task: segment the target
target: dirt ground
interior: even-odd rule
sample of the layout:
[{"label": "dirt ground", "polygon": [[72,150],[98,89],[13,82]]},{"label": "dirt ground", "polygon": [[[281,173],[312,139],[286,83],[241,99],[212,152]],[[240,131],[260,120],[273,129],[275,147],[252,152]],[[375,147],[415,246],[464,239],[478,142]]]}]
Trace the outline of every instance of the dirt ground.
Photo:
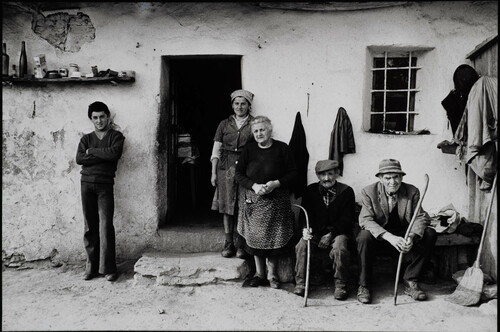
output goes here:
[{"label": "dirt ground", "polygon": [[241,281],[228,282],[194,287],[150,286],[135,284],[133,276],[133,260],[120,263],[119,268],[122,273],[116,283],[107,282],[103,277],[87,281],[82,280],[83,266],[65,265],[57,268],[41,267],[26,269],[2,268],[2,331],[65,330],[249,330],[284,331],[318,330],[341,331],[497,331],[497,299],[474,307],[464,307],[449,303],[443,299],[454,290],[455,283],[422,284],[422,288],[428,292],[429,300],[425,302],[415,302],[400,292],[397,306],[393,305],[393,276],[379,276],[373,296],[373,304],[363,305],[356,300],[355,291],[351,291],[347,301],[338,301],[333,298],[333,286],[328,284],[311,288],[307,307],[303,307],[304,299],[291,293],[294,284],[284,284],[283,289],[275,290],[268,287],[242,288]]}]

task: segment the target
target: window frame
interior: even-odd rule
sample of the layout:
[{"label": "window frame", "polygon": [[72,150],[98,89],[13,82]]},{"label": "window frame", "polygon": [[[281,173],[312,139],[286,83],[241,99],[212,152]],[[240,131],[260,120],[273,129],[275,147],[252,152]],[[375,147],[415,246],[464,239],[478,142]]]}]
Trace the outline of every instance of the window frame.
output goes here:
[{"label": "window frame", "polygon": [[[430,133],[426,130],[416,130],[416,126],[419,121],[417,117],[422,114],[422,110],[419,100],[423,91],[420,86],[420,82],[426,79],[421,76],[424,71],[426,53],[434,49],[434,47],[418,46],[373,46],[367,46],[367,90],[364,117],[365,131],[369,133],[380,134],[417,134]],[[387,76],[388,72],[393,70],[407,70],[406,85],[405,89],[387,89]],[[387,110],[387,93],[405,93],[406,101],[405,109],[394,111]],[[403,131],[387,129],[387,115],[404,115],[405,127]],[[393,67],[388,66],[388,58],[403,58],[408,60],[408,65]],[[383,102],[382,111],[374,111],[374,93],[384,94],[382,95]],[[375,79],[375,72],[383,72],[384,78],[384,84],[381,89],[376,86]],[[379,124],[382,129],[374,130],[372,123],[372,118],[375,114],[381,117]],[[383,58],[384,63],[382,67],[376,67],[375,58]],[[412,58],[416,58],[416,62],[411,62]]]}]

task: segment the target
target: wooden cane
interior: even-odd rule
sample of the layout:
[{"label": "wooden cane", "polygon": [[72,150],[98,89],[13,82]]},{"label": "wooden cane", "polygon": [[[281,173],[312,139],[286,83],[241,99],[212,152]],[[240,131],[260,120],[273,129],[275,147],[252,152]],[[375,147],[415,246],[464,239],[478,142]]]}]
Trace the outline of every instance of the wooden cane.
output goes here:
[{"label": "wooden cane", "polygon": [[[305,288],[304,299],[304,307],[307,307],[307,302],[309,286],[310,265],[310,255],[311,251],[310,246],[310,240],[307,240],[307,253],[306,274]],[[309,231],[309,220],[307,211],[302,206],[297,204],[293,204],[293,206],[300,208],[304,213],[306,221],[306,226]]]},{"label": "wooden cane", "polygon": [[[424,176],[424,188],[419,200],[413,216],[405,234],[404,240],[406,244],[408,237],[411,229],[415,221],[421,207],[422,203],[423,200],[426,193],[429,181],[429,177],[426,173]],[[394,305],[396,305],[397,298],[397,294],[399,278],[403,255],[403,252],[400,252],[399,258],[398,260],[396,276],[394,290]]]}]

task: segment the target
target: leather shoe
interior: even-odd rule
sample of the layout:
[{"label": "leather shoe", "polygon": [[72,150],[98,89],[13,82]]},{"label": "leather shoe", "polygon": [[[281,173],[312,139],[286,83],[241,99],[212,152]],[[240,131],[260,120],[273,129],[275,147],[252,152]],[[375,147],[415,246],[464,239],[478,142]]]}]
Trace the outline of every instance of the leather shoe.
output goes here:
[{"label": "leather shoe", "polygon": [[118,278],[118,274],[114,273],[110,274],[107,274],[106,276],[106,280],[112,282],[117,280]]},{"label": "leather shoe", "polygon": [[252,287],[264,286],[268,286],[270,284],[268,280],[264,278],[261,278],[257,276],[254,276],[249,282],[249,286]]},{"label": "leather shoe", "polygon": [[423,301],[427,299],[425,292],[421,290],[417,282],[404,280],[404,286],[405,286],[404,290],[404,294],[409,295],[413,299],[419,301]]},{"label": "leather shoe", "polygon": [[86,273],[84,276],[84,280],[90,280],[98,276],[98,274],[92,273]]},{"label": "leather shoe", "polygon": [[294,294],[299,296],[304,297],[305,291],[305,286],[300,284],[297,284],[294,289],[293,292]]},{"label": "leather shoe", "polygon": [[348,295],[348,293],[345,287],[340,286],[336,286],[335,289],[334,294],[334,298],[338,300],[343,300],[347,299]]},{"label": "leather shoe", "polygon": [[226,258],[232,257],[235,255],[236,251],[235,247],[233,242],[225,241],[224,247],[221,253],[222,256]]},{"label": "leather shoe", "polygon": [[364,304],[368,304],[371,303],[371,298],[370,291],[367,287],[360,285],[358,289],[357,296],[358,301]]},{"label": "leather shoe", "polygon": [[270,283],[270,287],[274,289],[279,289],[281,287],[280,283],[276,278],[272,278],[269,282]]}]

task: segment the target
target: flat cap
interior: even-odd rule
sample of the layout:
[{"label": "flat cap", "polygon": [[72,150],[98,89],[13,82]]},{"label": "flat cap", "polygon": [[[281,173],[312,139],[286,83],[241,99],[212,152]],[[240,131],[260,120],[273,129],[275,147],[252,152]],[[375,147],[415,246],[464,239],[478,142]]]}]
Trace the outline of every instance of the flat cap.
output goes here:
[{"label": "flat cap", "polygon": [[333,169],[337,169],[339,166],[338,162],[334,160],[321,160],[317,162],[315,169],[316,173],[318,173],[326,171]]}]

